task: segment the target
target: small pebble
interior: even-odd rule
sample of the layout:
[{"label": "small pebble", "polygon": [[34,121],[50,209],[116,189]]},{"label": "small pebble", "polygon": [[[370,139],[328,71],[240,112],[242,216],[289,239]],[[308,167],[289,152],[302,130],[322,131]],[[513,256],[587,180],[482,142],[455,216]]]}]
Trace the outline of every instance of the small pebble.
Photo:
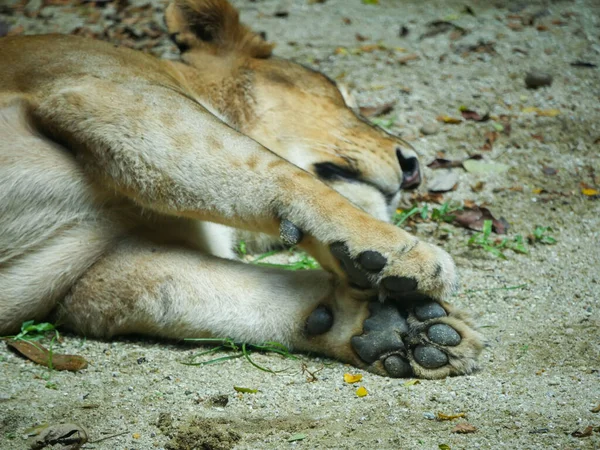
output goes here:
[{"label": "small pebble", "polygon": [[424,135],[433,135],[437,134],[440,130],[440,128],[438,124],[434,123],[426,123],[428,124],[424,124],[420,129],[420,132]]},{"label": "small pebble", "polygon": [[434,420],[436,418],[434,413],[430,412],[424,412],[423,415],[424,418],[430,420]]},{"label": "small pebble", "polygon": [[530,89],[536,89],[540,87],[549,86],[552,84],[553,78],[550,74],[542,72],[533,71],[526,74],[525,81],[526,87]]}]

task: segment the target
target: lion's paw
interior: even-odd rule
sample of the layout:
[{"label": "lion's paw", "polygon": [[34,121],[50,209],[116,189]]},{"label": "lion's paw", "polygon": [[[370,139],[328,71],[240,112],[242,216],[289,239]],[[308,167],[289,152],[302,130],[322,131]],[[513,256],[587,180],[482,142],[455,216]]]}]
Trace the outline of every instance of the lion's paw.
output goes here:
[{"label": "lion's paw", "polygon": [[417,293],[436,299],[443,299],[454,291],[456,282],[456,273],[454,264],[450,256],[442,248],[414,239],[404,245],[387,244],[379,250],[371,248],[360,251],[355,249],[351,250],[348,244],[339,242],[330,245],[330,250],[347,276],[348,284],[360,289],[374,288],[378,290],[380,299],[400,298]]},{"label": "lion's paw", "polygon": [[369,371],[392,377],[408,377],[415,376],[432,379],[445,377],[451,375],[468,374],[476,368],[476,360],[483,347],[481,337],[475,330],[465,314],[453,309],[447,304],[443,304],[429,300],[422,300],[409,307],[399,306],[389,302],[381,303],[376,301],[369,304],[370,316],[363,322],[363,334],[351,338],[351,345]]}]

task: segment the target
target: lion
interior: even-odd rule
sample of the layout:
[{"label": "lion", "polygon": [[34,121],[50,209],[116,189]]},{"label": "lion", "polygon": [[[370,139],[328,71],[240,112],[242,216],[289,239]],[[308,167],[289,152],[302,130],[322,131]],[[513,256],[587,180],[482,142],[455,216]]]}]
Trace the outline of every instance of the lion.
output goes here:
[{"label": "lion", "polygon": [[[168,31],[181,52],[179,60],[165,60],[97,40],[61,35],[0,38],[0,248],[0,335],[14,333],[23,321],[48,319],[78,334],[103,339],[131,333],[169,339],[224,337],[247,343],[278,341],[295,351],[319,353],[384,376],[437,378],[473,372],[483,340],[468,315],[445,302],[456,286],[456,270],[450,255],[389,223],[403,189],[420,184],[419,162],[407,143],[360,118],[333,81],[320,73],[272,54],[273,46],[240,22],[238,12],[225,0],[173,0],[164,12]],[[293,272],[247,264],[237,260],[233,249],[241,235],[255,248],[271,246],[275,241],[305,249],[323,269]]]}]

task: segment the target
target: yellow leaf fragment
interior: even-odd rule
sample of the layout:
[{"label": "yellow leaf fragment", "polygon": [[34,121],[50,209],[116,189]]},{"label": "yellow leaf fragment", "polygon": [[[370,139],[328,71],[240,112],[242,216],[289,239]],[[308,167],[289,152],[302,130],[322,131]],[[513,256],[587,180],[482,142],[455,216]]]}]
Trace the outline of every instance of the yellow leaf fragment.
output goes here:
[{"label": "yellow leaf fragment", "polygon": [[337,47],[334,51],[334,53],[340,55],[344,55],[348,54],[348,50],[346,48],[342,47]]},{"label": "yellow leaf fragment", "polygon": [[581,191],[583,195],[590,196],[595,196],[599,194],[600,193],[598,190],[591,188],[583,188]]},{"label": "yellow leaf fragment", "polygon": [[349,373],[345,373],[344,376],[344,381],[351,384],[354,383],[361,381],[363,377],[361,374],[356,374],[354,375]]},{"label": "yellow leaf fragment", "polygon": [[132,436],[135,439],[139,439],[141,436],[141,434],[137,433],[133,433]]},{"label": "yellow leaf fragment", "polygon": [[412,379],[414,380],[410,380],[404,383],[403,386],[406,387],[412,386],[420,383],[420,380],[416,379]]},{"label": "yellow leaf fragment", "polygon": [[234,390],[237,392],[242,393],[249,393],[254,394],[260,391],[257,390],[259,389],[254,389],[242,387],[234,386]]},{"label": "yellow leaf fragment", "polygon": [[366,388],[362,386],[356,390],[356,395],[359,397],[363,397],[369,394]]},{"label": "yellow leaf fragment", "polygon": [[459,418],[465,417],[466,413],[461,412],[461,413],[447,415],[443,413],[437,411],[436,416],[437,420],[442,420],[440,421],[449,420],[453,420]]},{"label": "yellow leaf fragment", "polygon": [[448,124],[458,124],[462,122],[462,120],[458,118],[456,118],[449,116],[445,115],[441,115],[436,118],[436,119],[441,122]]},{"label": "yellow leaf fragment", "polygon": [[539,108],[535,107],[526,107],[522,109],[523,114],[524,113],[535,113],[539,116],[551,117],[555,117],[559,115],[560,114],[560,110],[556,109],[551,109],[543,110]]},{"label": "yellow leaf fragment", "polygon": [[532,190],[533,193],[537,195],[543,192],[543,189],[541,188],[536,188]]}]

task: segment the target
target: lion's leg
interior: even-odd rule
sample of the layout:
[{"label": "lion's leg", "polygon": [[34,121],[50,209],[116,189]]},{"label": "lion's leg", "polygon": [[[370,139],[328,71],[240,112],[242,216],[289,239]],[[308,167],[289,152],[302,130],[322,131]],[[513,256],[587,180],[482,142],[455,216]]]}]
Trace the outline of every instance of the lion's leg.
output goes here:
[{"label": "lion's leg", "polygon": [[309,351],[327,355],[383,375],[399,377],[415,375],[429,378],[471,372],[480,349],[478,337],[465,320],[446,305],[442,308],[438,303],[418,301],[412,306],[403,308],[359,298],[362,294],[337,284],[333,276],[322,271],[305,271],[293,272],[255,266],[204,255],[179,247],[155,244],[135,238],[123,242],[112,252],[90,269],[75,285],[56,311],[58,321],[84,335],[103,337],[133,333],[179,339],[190,337],[229,337],[241,342],[255,343],[278,341],[296,350]]},{"label": "lion's leg", "polygon": [[174,89],[136,82],[129,85],[89,78],[74,80],[40,100],[33,110],[37,123],[46,131],[69,143],[83,165],[100,178],[100,182],[131,198],[145,207],[167,214],[201,219],[275,235],[282,233],[290,243],[297,241],[315,256],[324,267],[362,288],[377,287],[380,297],[400,297],[416,290],[439,300],[453,290],[455,283],[455,269],[450,257],[440,249],[422,242],[401,229],[374,219],[311,175],[288,162],[246,137],[229,128],[196,103]]}]

